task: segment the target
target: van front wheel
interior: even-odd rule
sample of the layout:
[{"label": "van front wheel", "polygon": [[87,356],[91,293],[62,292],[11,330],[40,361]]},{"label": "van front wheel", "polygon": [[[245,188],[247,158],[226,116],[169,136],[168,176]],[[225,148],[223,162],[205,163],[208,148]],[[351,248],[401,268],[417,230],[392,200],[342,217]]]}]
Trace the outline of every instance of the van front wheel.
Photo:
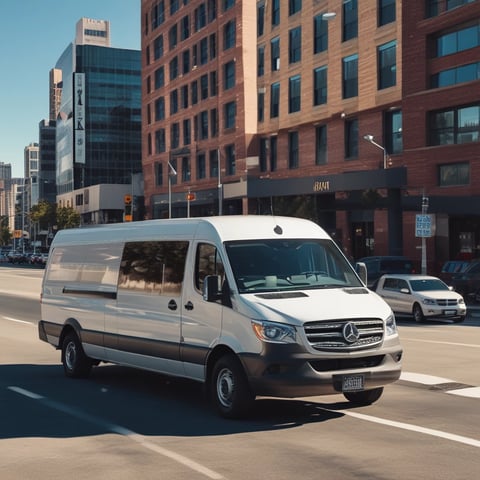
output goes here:
[{"label": "van front wheel", "polygon": [[253,404],[255,397],[250,388],[244,371],[240,362],[236,356],[231,353],[220,358],[214,366],[212,374],[210,388],[211,398],[217,411],[225,418],[238,418],[244,416]]},{"label": "van front wheel", "polygon": [[80,341],[75,333],[71,332],[66,335],[62,344],[62,354],[61,356],[65,374],[67,377],[76,378],[86,377],[90,373],[92,366],[92,360],[85,354]]},{"label": "van front wheel", "polygon": [[345,392],[343,393],[346,399],[352,403],[358,405],[369,405],[373,403],[378,400],[381,396],[383,392],[383,386],[378,388],[363,391],[353,392]]}]

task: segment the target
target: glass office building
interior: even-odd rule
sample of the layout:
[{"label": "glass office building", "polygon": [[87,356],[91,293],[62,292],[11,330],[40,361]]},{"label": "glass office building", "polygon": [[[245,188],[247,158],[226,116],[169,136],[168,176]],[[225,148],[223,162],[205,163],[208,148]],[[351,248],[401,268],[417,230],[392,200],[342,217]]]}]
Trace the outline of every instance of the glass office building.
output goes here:
[{"label": "glass office building", "polygon": [[66,49],[54,67],[62,71],[61,98],[60,110],[57,117],[56,146],[56,170],[57,196],[97,184],[131,184],[132,175],[141,171],[141,60],[140,51],[113,48],[94,45],[77,45],[73,42]]}]

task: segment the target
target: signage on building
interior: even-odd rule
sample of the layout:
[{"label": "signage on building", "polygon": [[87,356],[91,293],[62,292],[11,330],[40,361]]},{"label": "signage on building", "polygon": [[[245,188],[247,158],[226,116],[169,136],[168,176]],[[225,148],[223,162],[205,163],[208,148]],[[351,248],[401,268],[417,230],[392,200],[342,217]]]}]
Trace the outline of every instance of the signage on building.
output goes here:
[{"label": "signage on building", "polygon": [[318,180],[314,182],[313,187],[313,191],[316,192],[329,192],[330,190],[330,181],[318,181]]},{"label": "signage on building", "polygon": [[432,226],[433,222],[432,219],[433,215],[425,214],[416,214],[415,237],[432,237]]},{"label": "signage on building", "polygon": [[74,73],[74,90],[73,94],[74,112],[74,126],[75,158],[75,162],[78,163],[85,164],[85,74],[81,73]]}]

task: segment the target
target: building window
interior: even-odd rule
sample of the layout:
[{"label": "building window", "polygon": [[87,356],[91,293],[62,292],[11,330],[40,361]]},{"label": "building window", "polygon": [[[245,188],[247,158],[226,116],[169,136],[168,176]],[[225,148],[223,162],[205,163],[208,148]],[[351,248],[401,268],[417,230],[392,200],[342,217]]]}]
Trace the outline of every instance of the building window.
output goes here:
[{"label": "building window", "polygon": [[177,24],[175,24],[170,28],[169,33],[169,46],[170,50],[171,50],[176,47],[178,40]]},{"label": "building window", "polygon": [[148,155],[152,155],[152,136],[149,132],[147,139],[147,141]]},{"label": "building window", "polygon": [[354,159],[358,157],[358,119],[354,119],[345,122],[345,130],[344,134],[345,146],[345,150],[344,154],[346,159]]},{"label": "building window", "polygon": [[280,68],[280,41],[279,37],[277,37],[271,40],[271,71],[278,71]]},{"label": "building window", "polygon": [[389,111],[385,113],[384,122],[384,129],[385,147],[387,152],[391,154],[400,154],[403,150],[402,121],[402,110],[395,110],[393,111]]},{"label": "building window", "polygon": [[462,51],[480,46],[480,22],[477,23],[452,32],[443,33],[434,39],[435,45],[435,50],[434,57],[441,57],[457,53]]},{"label": "building window", "polygon": [[225,11],[229,9],[235,5],[235,0],[222,0],[222,7],[223,11]]},{"label": "building window", "polygon": [[155,90],[164,86],[165,79],[164,78],[164,67],[162,66],[155,70],[154,78],[155,86]]},{"label": "building window", "polygon": [[188,38],[190,36],[189,15],[185,16],[181,19],[181,28],[180,37],[182,41]]},{"label": "building window", "polygon": [[280,89],[280,84],[281,83],[277,82],[271,85],[270,98],[270,118],[275,118],[279,116],[279,111]]},{"label": "building window", "polygon": [[186,51],[182,52],[182,73],[185,74],[189,73],[190,69],[190,51],[188,50],[184,50]]},{"label": "building window", "polygon": [[396,4],[395,0],[378,0],[378,26],[382,26],[395,21],[396,19]]},{"label": "building window", "polygon": [[342,74],[343,76],[343,98],[345,99],[358,96],[358,56],[359,55],[356,54],[346,57],[342,60],[343,68]]},{"label": "building window", "polygon": [[163,183],[163,167],[161,163],[157,162],[155,164],[155,185],[157,186],[161,186]]},{"label": "building window", "polygon": [[231,129],[235,127],[236,108],[236,104],[235,101],[231,101],[233,102],[228,102],[224,107],[224,128],[227,129]]},{"label": "building window", "polygon": [[178,77],[178,57],[176,56],[170,61],[169,66],[170,76],[170,80],[173,80]]},{"label": "building window", "polygon": [[[217,0],[208,0],[208,19],[209,23],[215,20],[217,16],[217,8],[216,6]],[[187,1],[189,0],[184,0],[184,2]]]},{"label": "building window", "polygon": [[170,0],[170,15],[172,15],[178,11],[179,7],[179,0]]},{"label": "building window", "polygon": [[264,120],[264,110],[265,94],[262,90],[261,92],[258,92],[257,103],[257,118],[259,122],[263,122]]},{"label": "building window", "polygon": [[263,46],[259,46],[257,52],[257,76],[261,78],[264,74],[264,69],[265,51],[265,47]]},{"label": "building window", "polygon": [[272,26],[274,26],[279,25],[280,21],[280,0],[272,0],[272,13],[271,20]]},{"label": "building window", "polygon": [[317,68],[313,70],[313,102],[314,106],[328,103],[327,102],[327,66]]},{"label": "building window", "polygon": [[160,59],[163,55],[163,35],[160,35],[154,39],[154,45],[153,43],[154,51],[154,59],[156,60]]},{"label": "building window", "polygon": [[431,88],[437,88],[478,80],[480,79],[480,62],[464,65],[441,71],[431,77]]},{"label": "building window", "polygon": [[211,73],[210,71],[210,96],[212,96],[212,97],[217,95],[217,73],[216,71],[212,71]]},{"label": "building window", "polygon": [[164,97],[159,97],[159,98],[155,100],[155,121],[165,120],[165,104]]},{"label": "building window", "polygon": [[164,23],[165,19],[165,4],[164,0],[160,0],[153,5],[151,12],[151,16],[152,30],[154,30],[162,24]]},{"label": "building window", "polygon": [[217,54],[217,45],[216,34],[214,33],[209,36],[209,42],[210,60],[211,60],[215,59]]},{"label": "building window", "polygon": [[232,60],[224,65],[224,90],[227,90],[234,87],[235,85],[235,62]]},{"label": "building window", "polygon": [[289,169],[295,169],[299,167],[299,136],[297,131],[293,131],[288,133],[288,151]]},{"label": "building window", "polygon": [[224,50],[226,50],[235,46],[235,21],[233,20],[227,23],[224,27]]},{"label": "building window", "polygon": [[187,119],[183,120],[183,144],[188,146],[191,142],[191,121],[190,119]]},{"label": "building window", "polygon": [[177,90],[173,90],[170,94],[170,115],[172,115],[178,112],[178,92]]},{"label": "building window", "polygon": [[200,140],[208,139],[208,111],[205,110],[200,113]]},{"label": "building window", "polygon": [[328,30],[327,21],[323,19],[323,13],[314,17],[314,53],[316,54],[328,50]]},{"label": "building window", "polygon": [[277,170],[277,150],[278,144],[277,140],[278,140],[277,136],[273,136],[271,137],[270,138],[270,171],[273,171],[272,172]]},{"label": "building window", "polygon": [[480,105],[473,105],[430,113],[430,122],[429,126],[430,134],[430,145],[460,144],[476,142],[480,141]]},{"label": "building window", "polygon": [[205,153],[202,152],[197,154],[197,164],[196,168],[197,172],[197,179],[202,179],[206,178],[206,157]]},{"label": "building window", "polygon": [[170,149],[174,149],[179,147],[180,136],[179,123],[173,123],[171,124],[170,137]]},{"label": "building window", "polygon": [[267,166],[268,144],[268,139],[266,138],[261,138],[260,140],[259,153],[259,163],[260,171],[263,172],[267,171]]},{"label": "building window", "polygon": [[438,178],[439,186],[443,187],[454,186],[462,186],[470,184],[470,167],[469,163],[465,162],[464,163],[460,163],[440,165],[438,168]]},{"label": "building window", "polygon": [[391,87],[396,85],[396,41],[392,41],[378,47],[377,56],[378,54],[378,88],[379,90]]},{"label": "building window", "polygon": [[163,129],[156,130],[155,133],[155,152],[156,154],[161,153],[166,151],[165,133],[165,129],[161,128]]},{"label": "building window", "polygon": [[201,65],[205,65],[208,61],[208,37],[204,37],[200,42],[200,63]]},{"label": "building window", "polygon": [[295,63],[301,60],[301,26],[294,28],[289,31],[289,63]]},{"label": "building window", "polygon": [[201,3],[194,11],[194,17],[195,31],[197,31],[206,26],[206,8],[205,3]]},{"label": "building window", "polygon": [[289,0],[289,16],[293,15],[301,10],[302,6],[302,0]]},{"label": "building window", "polygon": [[216,108],[211,110],[210,111],[210,122],[211,136],[212,138],[217,136],[218,134],[218,112]]},{"label": "building window", "polygon": [[289,113],[299,112],[301,108],[301,79],[300,74],[289,78],[289,96],[288,100],[289,104]]},{"label": "building window", "polygon": [[190,158],[188,157],[182,157],[182,181],[185,182],[189,182],[191,178],[191,169]]},{"label": "building window", "polygon": [[194,105],[198,103],[198,81],[196,80],[191,83],[191,101],[192,105]]},{"label": "building window", "polygon": [[225,148],[226,170],[226,174],[229,175],[235,175],[236,171],[235,152],[235,147],[232,143],[231,145],[227,145]]},{"label": "building window", "polygon": [[200,91],[201,99],[204,100],[208,98],[209,89],[208,80],[208,74],[205,74],[201,76],[200,81]]},{"label": "building window", "polygon": [[219,150],[217,149],[215,150],[210,150],[209,155],[209,165],[210,177],[213,178],[218,178],[219,169],[218,168],[218,164]]},{"label": "building window", "polygon": [[358,9],[357,0],[343,0],[343,21],[342,40],[345,41],[358,37]]},{"label": "building window", "polygon": [[322,125],[315,128],[315,165],[323,165],[327,163],[327,125]]},{"label": "building window", "polygon": [[187,109],[188,107],[188,85],[185,85],[180,88],[181,93],[181,106],[183,109]]},{"label": "building window", "polygon": [[265,5],[266,4],[262,3],[257,5],[257,37],[263,36],[264,32],[265,10]]}]

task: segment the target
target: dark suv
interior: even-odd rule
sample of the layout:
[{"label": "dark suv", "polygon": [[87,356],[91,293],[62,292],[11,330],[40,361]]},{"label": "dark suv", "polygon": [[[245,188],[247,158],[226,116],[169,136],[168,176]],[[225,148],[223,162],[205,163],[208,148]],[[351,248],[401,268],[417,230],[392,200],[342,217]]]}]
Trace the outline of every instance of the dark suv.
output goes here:
[{"label": "dark suv", "polygon": [[414,263],[406,257],[400,256],[372,256],[370,257],[365,257],[358,260],[358,262],[365,263],[367,270],[367,286],[374,290],[380,277],[385,274],[410,274],[415,273]]},{"label": "dark suv", "polygon": [[453,276],[451,280],[451,284],[455,290],[463,296],[465,300],[476,301],[480,300],[480,260],[473,260],[463,272]]}]

